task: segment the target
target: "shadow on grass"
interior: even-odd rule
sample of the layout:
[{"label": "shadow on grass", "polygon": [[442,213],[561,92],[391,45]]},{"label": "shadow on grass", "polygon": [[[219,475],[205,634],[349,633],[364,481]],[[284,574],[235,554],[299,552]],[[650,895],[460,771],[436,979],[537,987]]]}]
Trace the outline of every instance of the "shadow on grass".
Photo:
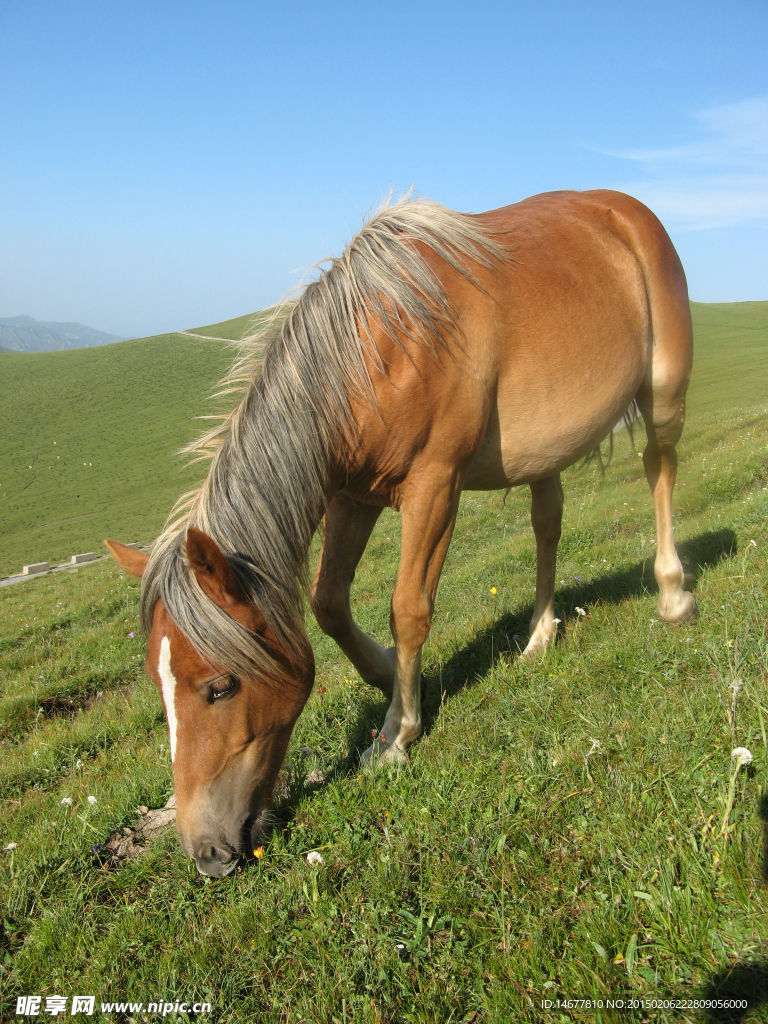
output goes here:
[{"label": "shadow on grass", "polygon": [[[472,641],[455,653],[443,667],[440,679],[433,675],[422,679],[422,717],[424,734],[429,732],[437,719],[441,701],[456,694],[465,686],[472,686],[504,655],[517,654],[526,646],[533,605],[529,604],[514,613],[505,614],[489,626],[478,631]],[[624,569],[558,589],[556,593],[556,608],[570,616],[574,616],[576,605],[617,604],[633,596],[657,592],[651,557]],[[371,697],[363,699],[347,736],[349,755],[338,759],[324,778],[323,784],[357,770],[360,752],[371,744],[371,729],[381,725],[389,702],[371,691]],[[689,581],[695,585],[703,570],[716,564],[736,552],[736,534],[730,528],[701,534],[677,546]],[[298,783],[278,808],[277,817],[283,828],[289,824],[304,793],[321,787]]]},{"label": "shadow on grass", "polygon": [[[451,658],[443,668],[441,681],[433,677],[427,679],[427,698],[423,710],[424,731],[429,732],[439,709],[440,700],[452,696],[464,687],[483,677],[502,655],[516,654],[523,650],[528,641],[529,625],[534,605],[529,604],[517,612],[504,615],[476,634],[473,640]],[[631,597],[658,592],[653,570],[653,558],[648,558],[625,569],[556,589],[555,601],[557,611],[573,618],[577,605],[618,604]],[[737,537],[730,528],[701,534],[678,545],[678,552],[685,568],[687,581],[695,586],[702,572],[736,553]]]},{"label": "shadow on grass", "polygon": [[763,839],[761,865],[761,871],[763,882],[768,884],[768,790],[764,790],[761,795],[758,807],[758,812],[763,825]]},{"label": "shadow on grass", "polygon": [[720,1006],[705,1009],[703,1013],[704,1024],[739,1024],[749,1015],[750,1019],[765,1019],[754,1015],[768,1005],[768,960],[762,959],[754,961],[743,961],[722,970],[711,978],[699,998],[721,1003],[738,1002],[745,1002],[747,1006],[739,1007]]}]

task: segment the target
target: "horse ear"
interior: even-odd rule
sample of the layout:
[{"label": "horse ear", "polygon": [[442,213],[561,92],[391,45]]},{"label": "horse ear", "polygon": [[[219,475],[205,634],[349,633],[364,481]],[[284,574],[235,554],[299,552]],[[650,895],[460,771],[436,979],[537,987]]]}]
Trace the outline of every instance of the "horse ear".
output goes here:
[{"label": "horse ear", "polygon": [[227,559],[212,538],[199,529],[189,527],[186,536],[186,551],[189,562],[203,590],[219,607],[224,608],[244,602],[245,597]]},{"label": "horse ear", "polygon": [[103,541],[110,553],[123,569],[130,574],[141,578],[149,561],[149,556],[143,552],[116,541],[108,539]]}]

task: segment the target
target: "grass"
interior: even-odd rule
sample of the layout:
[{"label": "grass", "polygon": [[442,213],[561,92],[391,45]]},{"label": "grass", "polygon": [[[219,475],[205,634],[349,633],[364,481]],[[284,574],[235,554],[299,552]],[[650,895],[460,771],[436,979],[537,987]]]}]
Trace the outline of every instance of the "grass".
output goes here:
[{"label": "grass", "polygon": [[190,329],[192,334],[197,334],[209,337],[239,341],[258,326],[259,314],[248,314],[243,316],[208,326]]},{"label": "grass", "polygon": [[768,302],[752,302],[717,304],[691,303],[695,342],[694,373],[689,401],[689,413],[695,415],[700,411],[726,410],[746,407],[765,401],[766,388],[765,383],[768,379]]},{"label": "grass", "polygon": [[186,469],[174,453],[202,431],[195,417],[206,410],[205,398],[223,373],[232,355],[221,342],[172,334],[96,348],[44,353],[3,355],[0,394],[4,428],[0,434],[0,574],[19,572],[24,562],[59,562],[78,552],[100,548],[104,537],[115,536],[144,543],[155,539],[175,499],[199,479],[200,467]]},{"label": "grass", "polygon": [[[697,621],[674,627],[656,623],[652,509],[639,458],[622,435],[604,477],[594,466],[565,473],[566,509],[556,597],[561,637],[546,659],[524,664],[518,657],[531,612],[535,570],[527,493],[465,495],[438,596],[437,614],[425,653],[425,733],[405,767],[361,772],[356,759],[386,710],[379,694],[362,684],[333,643],[308,622],[318,662],[318,683],[290,744],[287,798],[267,854],[229,879],[206,884],[183,854],[172,830],[151,843],[140,861],[108,865],[97,845],[136,819],[136,805],[162,806],[173,788],[160,697],[143,674],[144,640],[137,634],[137,584],[109,562],[0,590],[1,847],[0,886],[4,895],[0,1016],[12,1017],[16,995],[91,993],[101,1000],[209,999],[214,1021],[378,1021],[759,1020],[768,1012],[768,696],[768,489],[768,407],[737,400],[740,352],[712,333],[711,389],[694,383],[676,490],[676,539],[701,611]],[[399,518],[384,513],[355,580],[353,602],[362,627],[387,643],[389,596],[397,567]],[[750,1011],[606,1008],[609,1001],[747,997]],[[736,746],[749,747],[755,762],[738,774],[727,837],[722,830]],[[602,999],[603,1009],[557,1008],[557,999]],[[302,782],[316,768],[329,778],[317,789]],[[307,865],[310,850],[322,852],[322,865]]]}]

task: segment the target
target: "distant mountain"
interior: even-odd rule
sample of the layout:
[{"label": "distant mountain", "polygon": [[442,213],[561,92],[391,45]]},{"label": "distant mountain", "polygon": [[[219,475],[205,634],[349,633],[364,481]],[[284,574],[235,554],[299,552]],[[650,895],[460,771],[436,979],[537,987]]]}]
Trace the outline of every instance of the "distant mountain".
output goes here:
[{"label": "distant mountain", "polygon": [[19,316],[10,318],[0,318],[0,351],[37,352],[98,346],[126,339],[76,323],[40,322],[29,316]]}]

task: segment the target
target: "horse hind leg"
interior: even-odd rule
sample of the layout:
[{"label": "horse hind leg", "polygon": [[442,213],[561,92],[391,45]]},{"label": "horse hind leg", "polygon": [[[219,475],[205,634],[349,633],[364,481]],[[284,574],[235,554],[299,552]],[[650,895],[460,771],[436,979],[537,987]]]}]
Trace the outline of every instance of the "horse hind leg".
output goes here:
[{"label": "horse hind leg", "polygon": [[682,433],[685,407],[685,391],[688,373],[683,365],[676,381],[667,366],[663,381],[656,380],[650,389],[640,390],[637,400],[646,425],[647,445],[642,457],[647,480],[654,500],[656,524],[657,548],[654,570],[659,589],[658,612],[660,619],[671,622],[688,620],[697,612],[694,595],[683,590],[684,572],[673,541],[672,496],[676,478],[677,458],[675,447]]},{"label": "horse hind leg", "polygon": [[532,499],[531,519],[537,545],[537,572],[534,610],[531,622],[530,639],[523,653],[527,657],[545,651],[555,638],[554,603],[554,594],[557,548],[560,539],[563,508],[563,493],[559,473],[530,485]]},{"label": "horse hind leg", "polygon": [[388,697],[392,696],[395,662],[395,648],[385,649],[364,632],[352,618],[350,600],[350,592],[356,568],[382,510],[378,507],[359,504],[343,494],[337,494],[330,503],[324,519],[323,544],[315,577],[309,595],[311,606],[320,627],[335,640],[367,683],[378,688]]}]

